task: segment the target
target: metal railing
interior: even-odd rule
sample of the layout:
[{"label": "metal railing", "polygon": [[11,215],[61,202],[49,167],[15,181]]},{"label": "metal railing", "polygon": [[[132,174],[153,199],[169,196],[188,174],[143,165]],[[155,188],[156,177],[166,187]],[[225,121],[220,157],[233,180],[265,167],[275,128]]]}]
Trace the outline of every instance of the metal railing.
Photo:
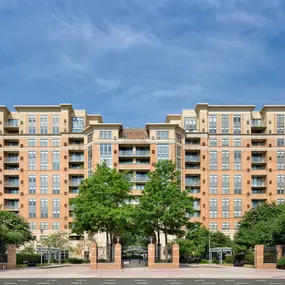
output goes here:
[{"label": "metal railing", "polygon": [[78,180],[74,181],[75,180],[71,181],[73,180],[69,181],[69,185],[72,186],[79,186],[81,182],[81,180],[76,181]]},{"label": "metal railing", "polygon": [[19,210],[19,205],[10,204],[12,205],[8,204],[4,204],[4,209],[11,210]]},{"label": "metal railing", "polygon": [[266,161],[265,157],[254,157],[253,155],[252,160],[252,162],[258,163],[262,163],[266,162]]},{"label": "metal railing", "polygon": [[83,156],[81,157],[69,157],[69,161],[72,162],[83,162],[84,161],[84,157]]},{"label": "metal railing", "polygon": [[120,156],[143,156],[141,157],[149,156],[150,154],[150,152],[148,151],[124,151],[120,150],[119,153]]},{"label": "metal railing", "polygon": [[9,186],[18,187],[19,185],[19,181],[18,180],[14,181],[10,181],[12,180],[8,181],[4,181],[4,186]]},{"label": "metal railing", "polygon": [[138,176],[133,176],[135,177],[130,177],[130,182],[145,182],[149,181],[149,177],[148,176],[144,177]]},{"label": "metal railing", "polygon": [[187,156],[186,154],[185,159],[185,161],[188,162],[199,162],[200,160],[200,156]]},{"label": "metal railing", "polygon": [[5,157],[4,160],[4,162],[18,162],[19,161],[19,157]]},{"label": "metal railing", "polygon": [[252,120],[251,122],[251,126],[254,127],[264,127],[264,125],[262,121],[263,120]]},{"label": "metal railing", "polygon": [[193,181],[195,180],[191,181],[187,181],[186,179],[186,186],[199,186],[200,184],[200,180],[197,180]]},{"label": "metal railing", "polygon": [[19,122],[17,121],[13,121],[9,122],[4,122],[4,126],[7,127],[18,127],[19,126]]}]

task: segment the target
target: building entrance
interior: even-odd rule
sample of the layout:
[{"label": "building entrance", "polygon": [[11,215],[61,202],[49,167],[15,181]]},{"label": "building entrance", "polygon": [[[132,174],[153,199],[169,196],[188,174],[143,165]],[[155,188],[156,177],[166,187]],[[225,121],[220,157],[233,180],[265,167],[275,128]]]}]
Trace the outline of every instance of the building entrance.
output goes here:
[{"label": "building entrance", "polygon": [[122,247],[122,264],[124,268],[129,267],[127,268],[134,267],[146,267],[147,265],[148,255],[148,251],[147,247],[139,246],[128,246],[126,247]]}]

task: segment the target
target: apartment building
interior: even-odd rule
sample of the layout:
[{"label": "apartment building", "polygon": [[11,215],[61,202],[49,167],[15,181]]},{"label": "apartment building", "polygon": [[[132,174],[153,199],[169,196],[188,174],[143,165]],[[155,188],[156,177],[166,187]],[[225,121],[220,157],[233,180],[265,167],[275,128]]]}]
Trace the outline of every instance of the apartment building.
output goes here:
[{"label": "apartment building", "polygon": [[[163,159],[173,159],[181,173],[182,188],[195,198],[195,212],[190,218],[194,221],[199,221],[212,230],[220,230],[229,235],[233,235],[244,212],[264,201],[282,203],[285,198],[284,188],[285,184],[284,155],[284,124],[285,106],[265,106],[259,111],[255,111],[255,106],[217,106],[199,103],[194,110],[182,110],[181,114],[168,114],[165,123],[148,123],[144,128],[125,128],[119,123],[104,123],[100,114],[88,114],[83,110],[74,110],[71,104],[62,104],[54,106],[14,106],[15,111],[10,111],[4,106],[0,106],[0,203],[3,209],[17,213],[28,219],[31,229],[38,240],[42,228],[44,236],[58,230],[68,230],[72,221],[73,210],[68,201],[77,195],[80,181],[91,175],[97,164],[106,161],[109,166],[115,168],[119,171],[128,170],[132,172],[131,181],[133,195],[139,196],[148,179],[147,173],[153,169],[156,162]],[[99,239],[104,243],[104,235],[99,235]]]}]

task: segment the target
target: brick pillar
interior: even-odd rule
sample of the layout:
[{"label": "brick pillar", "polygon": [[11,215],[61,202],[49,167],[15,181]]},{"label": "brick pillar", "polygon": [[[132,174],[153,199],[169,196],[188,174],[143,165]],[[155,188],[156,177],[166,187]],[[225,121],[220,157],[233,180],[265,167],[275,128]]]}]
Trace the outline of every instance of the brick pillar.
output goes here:
[{"label": "brick pillar", "polygon": [[277,262],[281,257],[282,259],[282,245],[276,245],[277,255]]},{"label": "brick pillar", "polygon": [[8,247],[7,258],[8,264],[8,268],[11,269],[16,268],[16,245],[14,244],[9,244]]},{"label": "brick pillar", "polygon": [[149,244],[148,247],[148,268],[150,269],[154,269],[155,267],[155,245],[153,244]]},{"label": "brick pillar", "polygon": [[121,269],[122,267],[122,251],[121,244],[117,243],[116,245],[115,243],[115,261],[116,267],[117,269]]},{"label": "brick pillar", "polygon": [[264,245],[255,245],[254,252],[254,268],[258,269],[262,269],[263,268],[264,252]]},{"label": "brick pillar", "polygon": [[173,267],[175,268],[179,268],[179,245],[177,244],[173,244],[172,247],[172,259]]},{"label": "brick pillar", "polygon": [[90,248],[90,269],[97,269],[97,247],[96,243],[92,243],[91,247]]}]

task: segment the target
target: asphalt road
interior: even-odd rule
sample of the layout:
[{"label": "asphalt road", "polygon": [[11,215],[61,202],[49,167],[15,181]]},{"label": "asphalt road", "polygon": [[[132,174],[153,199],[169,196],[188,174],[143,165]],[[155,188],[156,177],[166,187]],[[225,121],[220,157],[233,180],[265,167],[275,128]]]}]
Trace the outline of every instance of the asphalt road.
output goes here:
[{"label": "asphalt road", "polygon": [[120,278],[106,278],[98,279],[100,278],[72,279],[18,279],[0,279],[0,285],[16,285],[20,284],[31,285],[92,285],[185,285],[239,285],[285,285],[285,279],[281,280],[277,279],[178,279],[162,279],[158,278],[152,279],[141,279],[130,278],[126,279]]}]

